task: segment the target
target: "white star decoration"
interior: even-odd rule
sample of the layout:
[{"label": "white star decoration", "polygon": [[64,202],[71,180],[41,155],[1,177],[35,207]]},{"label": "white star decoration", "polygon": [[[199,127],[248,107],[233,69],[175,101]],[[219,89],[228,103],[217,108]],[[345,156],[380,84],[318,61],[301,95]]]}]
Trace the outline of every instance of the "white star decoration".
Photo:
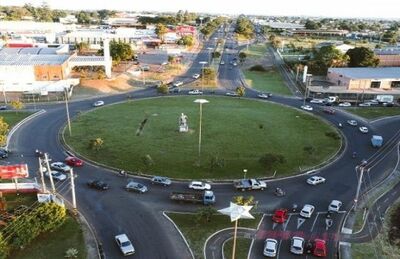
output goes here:
[{"label": "white star decoration", "polygon": [[230,202],[230,207],[218,210],[221,214],[227,215],[230,216],[231,220],[231,222],[233,222],[239,219],[254,219],[254,218],[249,212],[253,206],[241,206],[234,203]]}]

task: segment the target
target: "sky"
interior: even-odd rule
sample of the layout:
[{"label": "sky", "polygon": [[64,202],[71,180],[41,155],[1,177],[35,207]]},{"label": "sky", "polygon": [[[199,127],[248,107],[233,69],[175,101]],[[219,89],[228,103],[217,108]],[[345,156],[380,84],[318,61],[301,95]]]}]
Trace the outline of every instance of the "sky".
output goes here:
[{"label": "sky", "polygon": [[[391,18],[400,19],[400,0],[329,0],[272,0],[186,0],[101,0],[46,0],[51,8],[60,9],[86,10],[97,9],[107,9],[131,11],[167,11],[176,12],[179,10],[186,10],[194,12],[237,14],[273,15],[286,16],[304,16],[360,18],[364,17],[385,18]],[[22,5],[29,3],[36,6],[41,4],[44,0],[0,0],[0,5]]]}]

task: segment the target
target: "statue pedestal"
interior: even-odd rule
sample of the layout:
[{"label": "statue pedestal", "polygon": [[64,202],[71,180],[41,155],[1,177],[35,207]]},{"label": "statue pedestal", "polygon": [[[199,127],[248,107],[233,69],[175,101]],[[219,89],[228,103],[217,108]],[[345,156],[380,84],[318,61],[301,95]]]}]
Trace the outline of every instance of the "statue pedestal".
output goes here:
[{"label": "statue pedestal", "polygon": [[188,132],[189,131],[188,126],[180,126],[179,128],[179,132]]}]

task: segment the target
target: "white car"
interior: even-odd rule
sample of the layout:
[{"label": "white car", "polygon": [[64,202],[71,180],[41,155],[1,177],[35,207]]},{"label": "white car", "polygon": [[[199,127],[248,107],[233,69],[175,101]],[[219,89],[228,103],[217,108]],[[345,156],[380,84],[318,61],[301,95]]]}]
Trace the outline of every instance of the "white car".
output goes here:
[{"label": "white car", "polygon": [[258,95],[259,98],[263,99],[267,99],[272,95],[270,93],[262,93]]},{"label": "white car", "polygon": [[315,207],[314,206],[309,204],[305,204],[303,207],[303,208],[300,213],[300,216],[307,218],[311,218],[312,215],[315,209]]},{"label": "white car", "polygon": [[332,200],[329,206],[328,207],[328,211],[335,212],[339,212],[340,207],[342,206],[342,202],[338,200]]},{"label": "white car", "polygon": [[177,81],[174,83],[173,84],[174,87],[178,87],[184,84],[183,83],[182,81]]},{"label": "white car", "polygon": [[347,102],[342,102],[344,103],[339,103],[338,106],[343,107],[350,107],[351,105],[351,103]]},{"label": "white car", "polygon": [[115,240],[122,253],[124,256],[131,255],[135,253],[135,250],[131,242],[127,236],[126,234],[121,234],[116,236],[115,235]]},{"label": "white car", "polygon": [[326,179],[320,176],[313,176],[307,179],[307,183],[311,185],[315,185],[314,186],[319,184],[327,182],[326,181]]},{"label": "white car", "polygon": [[196,79],[200,78],[200,74],[194,74],[193,73],[192,78]]},{"label": "white car", "polygon": [[275,257],[277,252],[277,246],[278,242],[277,240],[268,238],[268,239],[265,240],[264,244],[263,255],[267,257]]},{"label": "white car", "polygon": [[[52,178],[55,180],[59,181],[63,181],[67,179],[67,176],[64,174],[58,171],[51,171]],[[50,175],[47,171],[45,174],[46,177],[50,178]]]},{"label": "white car", "polygon": [[309,111],[312,111],[313,109],[314,108],[308,105],[303,105],[302,104],[301,109]]},{"label": "white car", "polygon": [[55,162],[50,164],[50,167],[55,170],[66,172],[71,170],[71,167],[67,165],[62,162]]},{"label": "white car", "polygon": [[233,92],[228,92],[227,91],[226,96],[238,97],[239,95],[237,93]]},{"label": "white car", "polygon": [[290,253],[291,251],[293,254],[302,255],[304,251],[304,242],[305,244],[304,238],[295,236],[291,239]]},{"label": "white car", "polygon": [[198,190],[209,190],[211,189],[211,185],[209,184],[198,181],[192,181],[189,185],[188,187],[191,189]]},{"label": "white car", "polygon": [[93,107],[99,107],[104,105],[104,101],[100,100],[98,101],[97,101],[93,103]]},{"label": "white car", "polygon": [[313,99],[309,101],[311,102],[309,103],[322,104],[323,104],[324,100],[320,99]]},{"label": "white car", "polygon": [[222,61],[221,60],[220,65],[224,65],[225,63],[226,62]]},{"label": "white car", "polygon": [[187,93],[190,95],[201,95],[204,93],[202,91],[195,89],[196,90],[191,90]]},{"label": "white car", "polygon": [[359,104],[358,105],[358,106],[363,107],[370,107],[371,105],[371,103],[361,103]]},{"label": "white car", "polygon": [[363,126],[361,127],[359,127],[360,132],[364,133],[368,133],[368,128]]},{"label": "white car", "polygon": [[356,120],[348,120],[347,123],[352,126],[357,126],[357,124],[358,124]]}]

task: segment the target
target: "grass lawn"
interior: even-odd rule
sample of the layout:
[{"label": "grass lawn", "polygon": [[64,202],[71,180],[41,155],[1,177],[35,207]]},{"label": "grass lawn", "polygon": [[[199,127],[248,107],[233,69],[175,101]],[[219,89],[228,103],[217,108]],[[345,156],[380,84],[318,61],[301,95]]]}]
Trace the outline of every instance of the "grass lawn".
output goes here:
[{"label": "grass lawn", "polygon": [[65,222],[59,229],[55,231],[50,233],[46,233],[40,236],[36,239],[28,246],[26,248],[15,253],[9,258],[18,259],[33,259],[56,258],[64,258],[65,251],[70,248],[74,248],[78,250],[78,259],[86,259],[86,250],[82,231],[79,224],[76,220],[69,216],[68,216]]},{"label": "grass lawn", "polygon": [[281,74],[277,70],[272,69],[265,72],[252,71],[246,70],[243,71],[247,83],[253,88],[258,90],[263,91],[284,95],[291,95],[290,91],[283,81]]},{"label": "grass lawn", "polygon": [[[203,258],[203,249],[206,239],[211,235],[219,230],[235,226],[230,221],[228,216],[222,215],[214,215],[210,222],[200,221],[202,222],[197,222],[195,214],[186,214],[168,213],[168,215],[175,223],[181,231],[187,240],[194,254],[196,259]],[[261,214],[252,214],[256,218],[253,220],[239,220],[238,225],[241,227],[256,228],[262,216]],[[241,257],[237,257],[238,259]]]},{"label": "grass lawn", "polygon": [[[198,97],[165,97],[153,99],[133,101],[101,108],[82,115],[72,122],[73,137],[65,134],[66,141],[80,153],[96,161],[129,171],[141,171],[146,173],[179,178],[200,178],[217,179],[242,177],[242,168],[248,169],[247,176],[269,176],[277,169],[277,176],[292,174],[300,167],[305,168],[324,161],[338,150],[340,140],[326,136],[326,132],[336,132],[333,128],[314,117],[299,111],[274,104],[244,99],[206,96],[210,103],[203,105],[201,160],[201,167],[198,166],[198,141],[199,105],[192,102]],[[267,153],[281,154],[285,160],[282,164],[276,163],[269,169],[258,160]],[[178,118],[182,112],[188,115],[189,133],[178,133]],[[90,139],[101,138],[104,142],[103,146],[97,151],[89,148]],[[153,164],[145,163],[146,154],[151,156]],[[303,147],[313,147],[313,153],[305,152]],[[217,161],[220,166],[211,167],[211,160]],[[140,136],[136,134],[144,124]]]},{"label": "grass lawn", "polygon": [[[247,259],[248,254],[252,239],[241,238],[237,238],[236,249],[235,254],[235,258],[240,259]],[[225,243],[224,250],[225,259],[226,258],[231,258],[232,254],[233,244],[233,238]]]},{"label": "grass lawn", "polygon": [[361,107],[359,108],[347,108],[346,110],[359,116],[369,119],[373,119],[381,117],[391,116],[400,115],[400,109],[397,107]]},{"label": "grass lawn", "polygon": [[20,121],[32,114],[31,112],[20,111],[14,112],[16,111],[1,111],[0,113],[0,117],[3,117],[5,122],[7,122],[9,126],[9,130],[10,129],[16,124]]},{"label": "grass lawn", "polygon": [[264,57],[267,50],[267,44],[257,44],[253,45],[250,45],[248,50],[245,51],[246,54],[248,59],[260,58]]}]

